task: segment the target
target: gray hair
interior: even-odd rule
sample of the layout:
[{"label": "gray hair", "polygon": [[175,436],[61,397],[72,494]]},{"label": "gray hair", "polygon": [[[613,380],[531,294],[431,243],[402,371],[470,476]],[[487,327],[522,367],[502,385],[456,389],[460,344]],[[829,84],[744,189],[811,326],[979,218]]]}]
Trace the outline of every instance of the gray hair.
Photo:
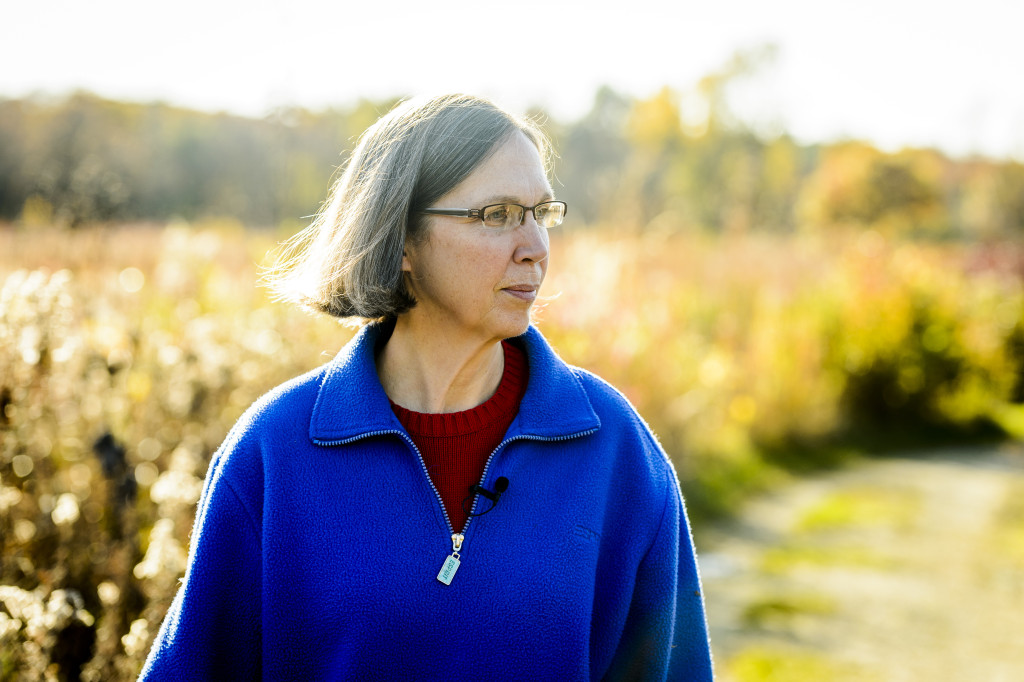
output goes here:
[{"label": "gray hair", "polygon": [[537,147],[546,169],[550,159],[550,142],[533,122],[515,117],[485,99],[463,95],[447,95],[424,100],[408,100],[398,105],[363,133],[342,174],[311,224],[284,244],[277,265],[267,271],[262,279],[278,299],[296,303],[305,308],[356,322],[394,318],[415,306],[415,300],[405,287],[401,265],[405,242],[425,239],[425,219],[420,213],[468,177],[501,143],[519,130]]}]

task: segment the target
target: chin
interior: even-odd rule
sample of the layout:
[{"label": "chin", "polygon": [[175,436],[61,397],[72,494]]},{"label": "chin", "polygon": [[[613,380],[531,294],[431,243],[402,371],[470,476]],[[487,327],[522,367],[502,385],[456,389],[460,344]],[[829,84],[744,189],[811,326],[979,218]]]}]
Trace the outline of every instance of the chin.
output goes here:
[{"label": "chin", "polygon": [[531,322],[531,317],[528,313],[522,316],[504,321],[500,326],[500,330],[497,335],[504,339],[516,337],[521,335],[526,332]]}]

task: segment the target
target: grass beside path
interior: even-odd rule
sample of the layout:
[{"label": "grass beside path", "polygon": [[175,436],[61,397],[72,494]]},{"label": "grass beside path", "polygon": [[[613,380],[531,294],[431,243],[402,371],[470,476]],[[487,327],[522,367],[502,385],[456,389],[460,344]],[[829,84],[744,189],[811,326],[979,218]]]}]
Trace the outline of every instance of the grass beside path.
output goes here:
[{"label": "grass beside path", "polygon": [[718,678],[723,682],[851,680],[907,681],[1024,680],[1024,444],[988,448],[937,451],[931,455],[863,461],[846,469],[801,480],[751,502],[736,519],[702,534],[701,559]]}]

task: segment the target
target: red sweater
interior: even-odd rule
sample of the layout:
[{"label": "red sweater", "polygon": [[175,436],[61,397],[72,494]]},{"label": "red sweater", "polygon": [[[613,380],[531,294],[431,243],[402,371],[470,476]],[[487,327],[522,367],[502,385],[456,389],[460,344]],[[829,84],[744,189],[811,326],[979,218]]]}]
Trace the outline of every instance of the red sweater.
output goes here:
[{"label": "red sweater", "polygon": [[414,412],[392,402],[392,408],[421,453],[432,481],[440,494],[455,532],[460,532],[468,518],[462,508],[462,500],[469,495],[469,486],[480,483],[488,457],[501,442],[517,412],[527,384],[527,364],[523,351],[509,341],[504,341],[504,372],[498,387],[492,397],[477,407],[460,412],[435,414]]}]

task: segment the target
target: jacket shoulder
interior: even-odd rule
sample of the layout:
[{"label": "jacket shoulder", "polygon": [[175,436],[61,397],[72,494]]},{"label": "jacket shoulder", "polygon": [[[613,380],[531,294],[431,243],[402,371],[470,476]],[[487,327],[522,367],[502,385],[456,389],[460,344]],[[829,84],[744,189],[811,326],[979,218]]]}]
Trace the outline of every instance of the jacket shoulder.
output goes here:
[{"label": "jacket shoulder", "polygon": [[282,445],[303,446],[308,442],[309,417],[328,366],[324,365],[277,386],[260,397],[241,415],[227,435],[212,459],[208,476],[226,476],[237,493],[243,497],[262,488],[264,458]]},{"label": "jacket shoulder", "polygon": [[673,464],[651,428],[624,394],[600,376],[580,367],[570,366],[570,370],[581,384],[601,422],[601,430],[604,436],[635,445],[629,450],[642,453],[642,463],[662,485],[670,483],[677,485],[677,479]]},{"label": "jacket shoulder", "polygon": [[660,449],[656,436],[634,406],[623,393],[600,376],[580,367],[570,366],[570,370],[580,383],[602,421],[602,427],[633,429],[639,435],[650,440]]},{"label": "jacket shoulder", "polygon": [[254,402],[238,420],[233,430],[248,434],[298,425],[304,430],[308,428],[308,419],[330,365],[327,363],[304,374],[296,377],[269,390]]}]

